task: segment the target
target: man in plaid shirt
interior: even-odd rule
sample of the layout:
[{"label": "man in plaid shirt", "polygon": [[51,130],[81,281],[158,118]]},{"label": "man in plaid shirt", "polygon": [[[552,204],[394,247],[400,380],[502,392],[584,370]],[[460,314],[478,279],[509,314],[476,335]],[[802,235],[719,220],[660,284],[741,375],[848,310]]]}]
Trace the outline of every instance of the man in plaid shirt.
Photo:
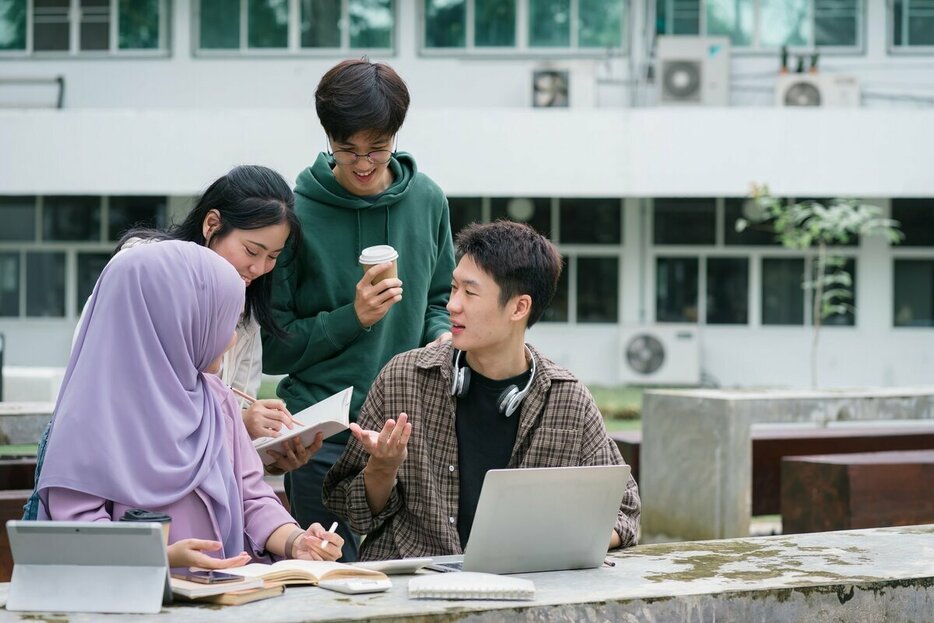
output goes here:
[{"label": "man in plaid shirt", "polygon": [[[365,537],[360,554],[361,561],[462,553],[468,539],[484,476],[489,469],[624,464],[615,443],[607,435],[601,415],[587,389],[571,374],[525,343],[525,334],[552,300],[563,263],[553,244],[527,225],[503,221],[466,227],[457,237],[458,264],[453,273],[449,309],[454,339],[397,355],[384,367],[369,392],[344,453],[326,476],[323,491],[325,505]],[[637,544],[640,504],[636,482],[630,477],[608,545],[609,549]]]}]

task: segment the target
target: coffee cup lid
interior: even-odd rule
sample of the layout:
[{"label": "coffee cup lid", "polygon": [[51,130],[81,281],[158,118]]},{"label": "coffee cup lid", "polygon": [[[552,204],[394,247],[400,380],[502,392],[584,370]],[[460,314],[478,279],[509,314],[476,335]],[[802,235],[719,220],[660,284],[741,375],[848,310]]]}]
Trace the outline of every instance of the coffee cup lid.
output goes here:
[{"label": "coffee cup lid", "polygon": [[372,265],[379,264],[396,260],[399,256],[397,251],[391,246],[387,245],[375,245],[367,248],[363,250],[359,257],[359,264]]}]

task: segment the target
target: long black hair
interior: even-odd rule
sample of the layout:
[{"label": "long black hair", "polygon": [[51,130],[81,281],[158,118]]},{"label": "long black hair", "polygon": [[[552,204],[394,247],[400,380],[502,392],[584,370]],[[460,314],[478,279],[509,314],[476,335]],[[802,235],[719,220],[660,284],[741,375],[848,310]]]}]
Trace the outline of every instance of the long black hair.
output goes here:
[{"label": "long black hair", "polygon": [[[144,228],[133,228],[123,234],[114,252],[118,252],[130,238],[184,240],[207,246],[207,242],[203,234],[203,223],[210,210],[216,210],[220,218],[219,226],[212,234],[211,241],[219,241],[236,229],[251,230],[284,223],[290,228],[285,247],[299,248],[302,239],[301,225],[294,211],[294,194],[281,175],[269,168],[256,165],[242,165],[235,168],[209,186],[183,221],[164,230]],[[252,280],[246,291],[245,318],[255,318],[264,331],[282,339],[287,335],[274,319],[271,312],[271,272]]]}]

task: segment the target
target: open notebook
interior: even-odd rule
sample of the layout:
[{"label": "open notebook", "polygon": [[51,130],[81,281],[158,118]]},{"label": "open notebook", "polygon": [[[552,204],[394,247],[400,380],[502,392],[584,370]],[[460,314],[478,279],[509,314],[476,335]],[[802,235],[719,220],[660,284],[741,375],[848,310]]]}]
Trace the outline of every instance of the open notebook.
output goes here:
[{"label": "open notebook", "polygon": [[349,387],[293,415],[293,419],[301,423],[290,430],[284,426],[280,429],[280,435],[276,437],[262,437],[252,441],[264,465],[271,465],[276,459],[267,451],[272,450],[284,455],[283,445],[286,441],[298,436],[301,437],[303,445],[308,446],[319,431],[325,439],[343,431],[349,427],[349,410],[352,396],[353,388]]}]

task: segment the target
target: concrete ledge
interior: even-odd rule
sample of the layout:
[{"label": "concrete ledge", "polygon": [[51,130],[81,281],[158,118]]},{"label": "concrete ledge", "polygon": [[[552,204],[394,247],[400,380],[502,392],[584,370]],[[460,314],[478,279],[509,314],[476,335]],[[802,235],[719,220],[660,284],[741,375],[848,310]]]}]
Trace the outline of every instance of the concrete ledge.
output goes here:
[{"label": "concrete ledge", "polygon": [[[256,623],[273,623],[374,621],[424,623],[527,621],[595,622],[688,621],[807,623],[854,621],[929,621],[934,610],[934,525],[640,546],[612,556],[616,567],[522,575],[536,582],[537,598],[530,602],[411,600],[407,597],[408,576],[393,576],[393,588],[386,593],[350,596],[311,587],[290,587],[282,597],[234,608],[169,606],[158,615],[108,615],[106,621],[145,621],[222,623],[247,620]],[[101,615],[72,613],[65,618],[71,623],[98,621]],[[20,614],[0,610],[0,623],[23,620]],[[0,599],[5,598],[9,585],[0,583]]]},{"label": "concrete ledge", "polygon": [[46,426],[51,419],[54,406],[54,402],[0,402],[0,443],[7,444],[33,444],[38,442]]}]

